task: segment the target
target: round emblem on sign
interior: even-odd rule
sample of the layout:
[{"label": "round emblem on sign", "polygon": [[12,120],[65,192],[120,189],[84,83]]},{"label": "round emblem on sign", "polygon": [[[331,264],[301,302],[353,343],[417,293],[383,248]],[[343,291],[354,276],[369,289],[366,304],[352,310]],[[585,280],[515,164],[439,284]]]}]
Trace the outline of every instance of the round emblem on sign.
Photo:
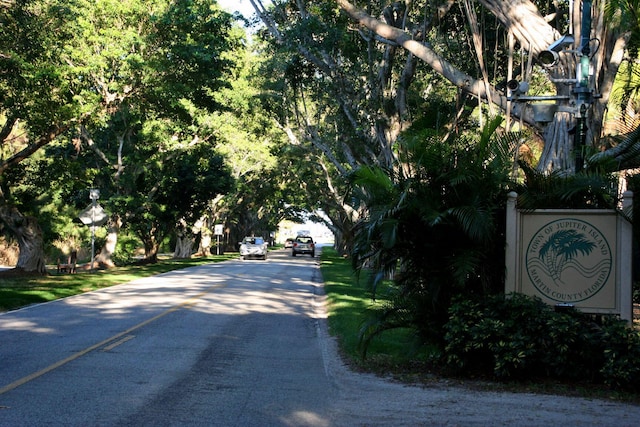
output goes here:
[{"label": "round emblem on sign", "polygon": [[534,233],[528,245],[526,253],[526,268],[528,276],[534,286],[542,295],[557,302],[570,303],[587,300],[599,292],[608,280],[612,269],[612,253],[606,237],[594,226],[586,221],[570,218],[566,218],[549,222]]}]

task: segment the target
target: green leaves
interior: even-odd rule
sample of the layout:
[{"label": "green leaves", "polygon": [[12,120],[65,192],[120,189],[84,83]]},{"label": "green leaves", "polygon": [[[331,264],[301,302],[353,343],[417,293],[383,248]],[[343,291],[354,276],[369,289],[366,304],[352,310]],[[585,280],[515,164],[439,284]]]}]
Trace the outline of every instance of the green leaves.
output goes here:
[{"label": "green leaves", "polygon": [[[394,171],[372,166],[362,167],[352,175],[353,196],[368,213],[357,225],[352,259],[356,268],[371,269],[371,288],[374,295],[383,279],[393,278],[398,297],[378,313],[379,326],[367,329],[368,333],[378,333],[388,327],[412,327],[425,339],[441,340],[441,329],[451,297],[459,293],[483,293],[500,289],[502,265],[504,261],[501,216],[510,184],[513,150],[511,143],[496,137],[495,132],[501,120],[497,119],[490,122],[477,139],[461,138],[453,143],[446,143],[429,133],[418,130],[404,134],[397,147],[405,164]],[[362,338],[367,343],[372,337],[367,336]]]},{"label": "green leaves", "polygon": [[566,208],[579,209],[614,209],[617,203],[617,196],[614,190],[616,186],[616,178],[612,174],[594,170],[587,170],[574,175],[567,176],[559,173],[545,174],[536,170],[525,162],[518,162],[526,177],[525,182],[516,189],[519,195],[518,206],[522,209]]},{"label": "green leaves", "polygon": [[222,107],[215,103],[214,94],[222,87],[227,86],[232,70],[237,67],[236,58],[242,57],[242,34],[232,31],[233,21],[232,16],[203,0],[196,1],[180,1],[167,3],[165,8],[151,19],[150,24],[154,28],[147,39],[150,52],[150,60],[155,70],[160,72],[149,81],[155,102],[161,103],[166,108],[176,108],[180,93],[190,92],[190,98],[197,106],[216,109]]},{"label": "green leaves", "polygon": [[[0,125],[17,118],[21,128],[14,131],[28,134],[2,151],[3,159],[23,148],[25,142],[36,141],[41,134],[49,135],[52,126],[64,126],[69,132],[47,151],[48,161],[32,165],[34,175],[47,178],[51,188],[42,189],[40,181],[27,182],[21,177],[4,175],[3,184],[15,186],[25,198],[32,193],[62,194],[72,211],[78,201],[74,199],[88,187],[100,187],[105,207],[125,220],[124,225],[161,239],[181,217],[192,219],[201,216],[210,199],[231,189],[230,174],[215,146],[219,138],[209,117],[228,107],[219,101],[218,91],[226,87],[240,60],[244,60],[243,32],[234,26],[234,19],[207,0],[127,0],[33,0],[13,4],[0,10]],[[30,203],[35,211],[42,205]]]},{"label": "green leaves", "polygon": [[449,310],[449,318],[445,326],[445,343],[442,360],[451,373],[482,376],[502,380],[536,380],[545,378],[600,383],[619,390],[638,390],[637,378],[640,373],[640,334],[620,319],[607,318],[600,324],[596,324],[591,316],[582,314],[576,310],[557,312],[550,306],[538,299],[518,294],[477,299],[466,297],[456,298]]}]

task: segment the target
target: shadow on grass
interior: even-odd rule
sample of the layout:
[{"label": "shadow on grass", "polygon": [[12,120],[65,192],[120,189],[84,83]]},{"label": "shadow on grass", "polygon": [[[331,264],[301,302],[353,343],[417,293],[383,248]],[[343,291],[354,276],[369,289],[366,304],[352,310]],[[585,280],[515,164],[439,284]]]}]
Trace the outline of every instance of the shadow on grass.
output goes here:
[{"label": "shadow on grass", "polygon": [[228,253],[230,254],[199,258],[160,260],[157,264],[131,265],[102,270],[86,270],[80,269],[74,274],[60,274],[54,269],[50,270],[48,275],[18,273],[20,271],[10,270],[0,273],[0,312],[17,309],[28,305],[50,301],[129,282],[134,280],[175,270],[237,258],[238,254]]}]

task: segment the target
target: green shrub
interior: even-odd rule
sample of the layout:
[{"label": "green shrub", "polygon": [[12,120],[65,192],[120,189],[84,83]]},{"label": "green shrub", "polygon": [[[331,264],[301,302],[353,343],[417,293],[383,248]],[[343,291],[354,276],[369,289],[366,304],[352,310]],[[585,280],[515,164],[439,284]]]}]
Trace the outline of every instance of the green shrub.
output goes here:
[{"label": "green shrub", "polygon": [[125,233],[121,233],[118,237],[117,245],[115,253],[112,256],[112,260],[119,266],[123,266],[129,264],[133,259],[135,255],[137,249],[141,247],[141,243],[139,239],[134,236],[130,234]]},{"label": "green shrub", "polygon": [[398,150],[402,155],[402,163],[411,167],[388,169],[371,166],[360,168],[351,175],[351,197],[367,210],[354,227],[353,245],[350,254],[356,271],[371,272],[369,285],[374,298],[385,280],[392,280],[393,293],[362,334],[364,349],[379,334],[394,328],[413,328],[422,343],[438,345],[442,342],[442,327],[446,323],[452,296],[462,291],[482,295],[501,291],[504,266],[504,237],[505,205],[510,188],[514,154],[517,147],[516,141],[500,137],[495,133],[503,120],[499,117],[488,122],[478,137],[459,138],[454,141],[444,141],[430,130],[417,128],[406,131],[398,141]]},{"label": "green shrub", "polygon": [[615,319],[611,319],[602,326],[601,338],[603,346],[604,363],[600,370],[604,383],[612,388],[633,391],[640,391],[640,333],[636,330],[627,326],[625,322]]},{"label": "green shrub", "polygon": [[451,306],[449,320],[445,326],[445,344],[443,354],[444,365],[454,374],[477,375],[503,380],[555,379],[589,381],[593,383],[603,383],[615,389],[638,390],[640,381],[640,335],[623,321],[611,318],[606,319],[601,326],[591,316],[569,309],[558,312],[538,299],[521,295],[513,295],[508,298],[497,296],[481,300],[457,299]]},{"label": "green shrub", "polygon": [[445,353],[447,367],[458,373],[467,373],[492,376],[499,379],[516,378],[547,375],[549,370],[553,370],[555,366],[544,366],[543,359],[549,347],[553,346],[553,337],[545,332],[553,314],[544,303],[538,300],[517,295],[508,299],[498,296],[475,302],[464,300],[454,302],[450,310],[450,320],[445,326]]}]

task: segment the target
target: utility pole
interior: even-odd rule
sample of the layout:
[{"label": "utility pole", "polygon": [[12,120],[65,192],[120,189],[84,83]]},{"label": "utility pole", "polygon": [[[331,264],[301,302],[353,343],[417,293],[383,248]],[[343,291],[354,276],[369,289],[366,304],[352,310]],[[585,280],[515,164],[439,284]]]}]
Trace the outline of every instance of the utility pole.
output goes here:
[{"label": "utility pole", "polygon": [[[539,53],[537,59],[542,66],[548,69],[556,67],[560,61],[560,55],[573,55],[575,59],[575,77],[549,78],[554,83],[567,83],[573,86],[570,97],[566,95],[536,96],[527,96],[526,94],[530,83],[513,80],[507,81],[508,100],[529,103],[534,113],[534,120],[540,123],[546,123],[551,122],[556,111],[567,112],[573,115],[575,119],[575,126],[573,130],[573,148],[575,155],[575,174],[584,169],[584,153],[587,136],[587,117],[595,96],[591,87],[590,74],[590,50],[592,14],[592,0],[583,0],[581,4],[582,8],[579,45],[575,46],[577,42],[572,34],[563,35],[546,49]],[[540,101],[556,101],[552,104],[545,104]]]},{"label": "utility pole", "polygon": [[577,82],[573,92],[576,97],[576,124],[574,136],[575,164],[575,172],[578,173],[584,168],[584,148],[586,145],[586,138],[587,128],[586,123],[588,110],[592,103],[592,99],[593,95],[589,87],[590,53],[591,13],[592,0],[582,0],[582,16],[579,53],[579,62],[577,63],[576,78]]}]

